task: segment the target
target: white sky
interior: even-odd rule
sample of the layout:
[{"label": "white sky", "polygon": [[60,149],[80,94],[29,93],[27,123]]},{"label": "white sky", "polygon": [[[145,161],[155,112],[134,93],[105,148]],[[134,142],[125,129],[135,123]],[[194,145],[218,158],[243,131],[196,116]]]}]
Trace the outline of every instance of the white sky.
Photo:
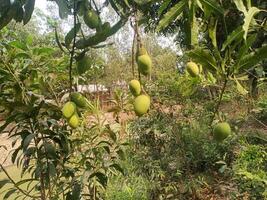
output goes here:
[{"label": "white sky", "polygon": [[37,7],[44,11],[45,11],[46,6],[47,4],[47,0],[36,0],[35,5]]}]

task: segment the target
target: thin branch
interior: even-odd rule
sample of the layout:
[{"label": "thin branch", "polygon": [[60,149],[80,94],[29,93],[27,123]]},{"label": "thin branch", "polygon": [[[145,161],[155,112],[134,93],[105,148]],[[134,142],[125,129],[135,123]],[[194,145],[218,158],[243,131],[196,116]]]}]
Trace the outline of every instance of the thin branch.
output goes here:
[{"label": "thin branch", "polygon": [[69,92],[71,95],[72,89],[72,69],[74,56],[75,50],[76,38],[77,34],[76,27],[77,21],[77,17],[76,4],[75,0],[74,1],[74,12],[73,10],[74,18],[74,36],[72,48],[70,55],[71,53],[69,68],[69,83],[70,85]]},{"label": "thin branch", "polygon": [[212,125],[212,123],[215,117],[219,110],[219,108],[221,104],[222,98],[225,91],[228,80],[227,76],[226,75],[222,89],[220,94],[219,99],[213,113],[213,115],[210,122],[210,128]]}]

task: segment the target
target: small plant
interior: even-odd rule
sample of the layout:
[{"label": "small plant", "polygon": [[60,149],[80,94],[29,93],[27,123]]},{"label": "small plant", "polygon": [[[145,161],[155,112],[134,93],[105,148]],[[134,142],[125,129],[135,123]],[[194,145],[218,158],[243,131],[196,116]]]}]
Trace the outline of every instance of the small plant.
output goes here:
[{"label": "small plant", "polygon": [[250,199],[266,199],[267,197],[267,173],[266,169],[267,163],[267,148],[257,145],[248,145],[243,148],[243,150],[239,155],[237,159],[234,163],[233,169],[236,177],[236,180],[238,184],[241,191],[242,192],[249,192],[250,196]]},{"label": "small plant", "polygon": [[124,177],[124,176],[113,177],[108,185],[106,192],[106,200],[148,200],[148,187],[149,183],[145,179],[140,176],[137,176],[133,174],[132,175]]}]

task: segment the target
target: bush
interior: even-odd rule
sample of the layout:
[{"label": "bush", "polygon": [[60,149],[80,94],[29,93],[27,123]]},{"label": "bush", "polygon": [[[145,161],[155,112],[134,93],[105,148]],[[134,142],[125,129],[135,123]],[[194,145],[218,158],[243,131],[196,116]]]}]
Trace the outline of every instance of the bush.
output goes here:
[{"label": "bush", "polygon": [[262,146],[256,145],[246,145],[243,149],[234,163],[233,168],[235,173],[235,177],[241,192],[248,192],[250,195],[250,199],[266,199],[267,197],[267,160],[267,148]]},{"label": "bush", "polygon": [[119,176],[113,177],[109,183],[105,195],[106,193],[106,200],[147,200],[148,198],[147,189],[148,191],[147,185],[148,185],[147,181],[143,178],[139,176],[135,176],[133,173],[132,175],[124,177],[125,176]]}]

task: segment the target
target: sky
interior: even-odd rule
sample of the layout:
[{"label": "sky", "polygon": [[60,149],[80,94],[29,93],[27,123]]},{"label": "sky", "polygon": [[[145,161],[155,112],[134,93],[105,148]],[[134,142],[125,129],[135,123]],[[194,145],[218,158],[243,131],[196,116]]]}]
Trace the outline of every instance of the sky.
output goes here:
[{"label": "sky", "polygon": [[45,12],[47,3],[47,0],[36,0],[35,5],[35,6],[39,8]]}]

